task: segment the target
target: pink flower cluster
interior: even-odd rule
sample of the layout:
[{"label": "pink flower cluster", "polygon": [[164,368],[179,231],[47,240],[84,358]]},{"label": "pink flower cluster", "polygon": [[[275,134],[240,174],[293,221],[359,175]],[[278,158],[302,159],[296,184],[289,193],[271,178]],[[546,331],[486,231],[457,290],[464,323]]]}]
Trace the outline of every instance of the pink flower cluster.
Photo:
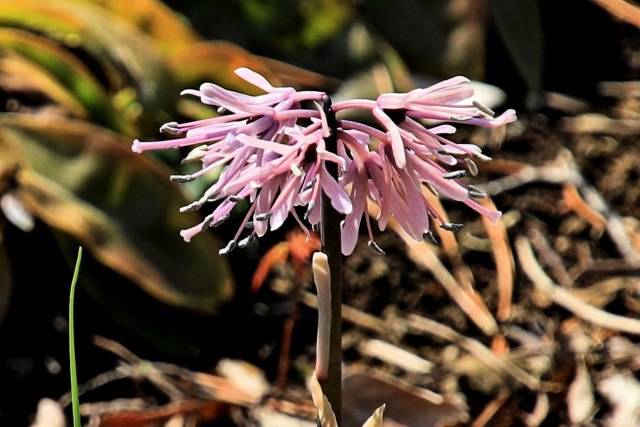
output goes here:
[{"label": "pink flower cluster", "polygon": [[[446,223],[422,195],[423,187],[454,200],[459,201],[495,221],[502,213],[487,209],[473,200],[483,194],[461,180],[468,172],[475,175],[477,168],[471,157],[488,160],[476,145],[452,143],[446,136],[456,131],[449,123],[427,128],[418,119],[428,119],[493,127],[501,126],[516,120],[515,112],[509,109],[497,118],[485,107],[468,100],[474,95],[467,79],[456,77],[424,89],[418,89],[402,94],[382,94],[375,100],[348,100],[331,105],[331,111],[337,114],[346,109],[369,109],[380,128],[353,121],[338,119],[335,128],[330,127],[322,107],[328,98],[324,92],[300,91],[286,87],[274,87],[262,76],[246,68],[235,70],[239,77],[264,91],[264,95],[252,96],[228,90],[207,82],[197,90],[187,90],[182,93],[198,96],[202,103],[218,107],[220,116],[184,124],[168,123],[161,130],[183,137],[166,141],[148,142],[134,141],[132,148],[134,152],[181,147],[193,147],[186,160],[200,160],[203,168],[190,175],[171,176],[174,181],[189,181],[212,171],[224,168],[216,182],[198,200],[180,209],[184,211],[196,210],[208,202],[219,201],[218,207],[199,224],[180,233],[186,241],[205,229],[222,224],[239,201],[246,199],[251,203],[242,225],[222,253],[247,245],[250,241],[282,226],[287,216],[292,215],[306,232],[305,223],[299,218],[296,207],[306,208],[304,219],[313,226],[321,221],[320,200],[322,193],[327,194],[333,208],[345,216],[341,230],[343,254],[349,255],[355,247],[361,222],[364,216],[371,246],[375,249],[367,205],[369,199],[381,206],[377,221],[380,229],[384,229],[391,215],[417,241],[429,236],[429,214],[433,215],[445,229],[455,230],[459,225]],[[337,151],[327,150],[326,141],[330,134],[337,137]],[[338,177],[328,173],[327,164],[337,164]]]}]

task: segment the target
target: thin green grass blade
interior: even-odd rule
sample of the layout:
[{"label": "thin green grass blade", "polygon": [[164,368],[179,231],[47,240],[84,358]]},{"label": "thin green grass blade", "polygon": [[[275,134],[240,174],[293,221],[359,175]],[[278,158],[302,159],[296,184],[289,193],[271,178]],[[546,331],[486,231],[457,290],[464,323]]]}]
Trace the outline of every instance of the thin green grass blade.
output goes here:
[{"label": "thin green grass blade", "polygon": [[77,378],[75,354],[74,327],[74,303],[75,291],[82,255],[82,248],[80,245],[78,252],[74,273],[71,285],[69,304],[69,351],[70,365],[71,387],[73,418],[74,427],[81,427],[79,406],[78,385]]}]

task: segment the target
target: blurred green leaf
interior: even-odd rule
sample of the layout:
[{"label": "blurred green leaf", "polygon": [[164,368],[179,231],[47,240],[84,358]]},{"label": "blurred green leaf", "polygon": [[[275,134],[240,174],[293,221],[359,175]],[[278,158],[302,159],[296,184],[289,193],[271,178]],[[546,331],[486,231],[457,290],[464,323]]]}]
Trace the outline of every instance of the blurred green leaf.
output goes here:
[{"label": "blurred green leaf", "polygon": [[[54,90],[59,91],[64,89],[66,97],[74,97],[82,106],[82,110],[87,112],[91,121],[125,133],[131,133],[132,130],[123,128],[125,122],[117,120],[115,112],[106,92],[100,83],[87,66],[74,55],[60,45],[50,40],[23,30],[7,28],[0,28],[0,46],[6,57],[11,58],[9,52],[14,53],[31,62],[31,68],[39,68],[41,73],[48,73],[44,80],[55,80],[60,87]],[[35,86],[42,83],[34,76],[16,74],[13,78],[24,80]],[[45,96],[51,96],[46,87],[39,88]],[[2,85],[7,90],[6,86]]]},{"label": "blurred green leaf", "polygon": [[177,91],[159,48],[142,31],[95,4],[89,2],[54,0],[47,1],[33,0],[24,0],[17,2],[10,0],[0,0],[0,25],[10,27],[45,35],[70,49],[84,51],[90,59],[93,73],[106,79],[107,90],[114,94],[132,87],[137,95],[121,113],[121,117],[143,132],[171,119]]},{"label": "blurred green leaf", "polygon": [[518,71],[523,78],[531,95],[536,95],[542,88],[543,61],[544,49],[542,24],[538,1],[534,0],[490,0],[489,3],[495,23],[515,64]]},{"label": "blurred green leaf", "polygon": [[0,119],[0,151],[10,159],[17,160],[20,166],[15,193],[30,212],[51,227],[62,231],[73,237],[101,263],[135,283],[147,292],[165,303],[212,315],[233,293],[233,282],[226,260],[216,254],[220,246],[211,234],[207,233],[187,244],[179,237],[178,230],[199,223],[197,215],[179,213],[179,207],[187,203],[178,186],[168,180],[169,172],[145,156],[136,155],[130,151],[130,141],[104,129],[75,120],[22,114],[1,114]]},{"label": "blurred green leaf", "polygon": [[67,0],[71,2],[85,3],[97,5],[110,12],[119,18],[133,25],[150,37],[165,50],[170,53],[201,40],[200,36],[194,32],[185,19],[181,17],[162,2],[157,0]]},{"label": "blurred green leaf", "polygon": [[52,100],[53,104],[40,105],[39,107],[58,107],[61,109],[60,114],[67,114],[77,118],[86,119],[88,114],[83,105],[64,87],[44,69],[28,60],[10,51],[5,51],[0,54],[0,86],[6,91],[12,93],[35,94],[44,94]]}]

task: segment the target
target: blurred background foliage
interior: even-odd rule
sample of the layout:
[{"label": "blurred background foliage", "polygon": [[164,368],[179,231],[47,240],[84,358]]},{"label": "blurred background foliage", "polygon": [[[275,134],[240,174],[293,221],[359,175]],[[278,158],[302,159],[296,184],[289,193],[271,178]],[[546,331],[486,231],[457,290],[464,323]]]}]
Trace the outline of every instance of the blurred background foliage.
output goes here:
[{"label": "blurred background foliage", "polygon": [[[196,119],[216,114],[193,100],[178,97],[180,91],[209,80],[235,90],[256,93],[232,74],[237,67],[246,66],[266,76],[273,84],[324,90],[341,97],[371,97],[385,91],[406,91],[418,84],[458,74],[500,85],[510,94],[510,105],[536,107],[543,87],[589,88],[588,75],[576,73],[583,64],[568,53],[561,57],[574,63],[553,76],[545,70],[550,52],[563,48],[562,39],[574,44],[570,30],[557,40],[553,24],[564,18],[565,27],[588,25],[589,21],[565,17],[603,13],[585,1],[551,2],[532,0],[404,0],[398,3],[381,0],[248,0],[243,2],[183,0],[0,0],[0,317],[0,352],[5,363],[0,369],[0,425],[6,418],[13,385],[33,385],[32,395],[23,399],[23,407],[33,411],[35,398],[66,391],[66,375],[55,375],[66,367],[64,315],[73,262],[79,244],[86,249],[77,298],[79,336],[117,331],[118,339],[157,351],[157,358],[172,357],[199,360],[223,352],[224,337],[245,342],[231,351],[239,352],[261,328],[241,320],[250,312],[238,296],[246,296],[252,264],[270,243],[224,258],[217,256],[221,240],[228,238],[224,230],[202,234],[186,245],[177,232],[198,222],[199,213],[179,214],[177,210],[208,183],[180,187],[168,181],[169,174],[179,173],[179,151],[138,155],[130,151],[132,138],[159,139],[158,127],[167,121]],[[234,328],[219,328],[215,318],[221,311],[235,314]],[[79,372],[89,375],[91,360],[80,350]],[[542,38],[551,34],[554,44]]]}]

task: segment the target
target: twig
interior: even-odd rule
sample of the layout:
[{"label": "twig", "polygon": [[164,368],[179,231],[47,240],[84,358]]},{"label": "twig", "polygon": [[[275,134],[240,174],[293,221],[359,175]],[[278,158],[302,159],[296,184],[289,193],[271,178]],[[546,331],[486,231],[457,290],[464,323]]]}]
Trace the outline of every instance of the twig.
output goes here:
[{"label": "twig", "polygon": [[585,203],[596,212],[606,219],[606,231],[627,263],[633,267],[640,266],[640,253],[633,245],[620,217],[606,202],[600,195],[586,180],[577,168],[570,150],[563,149],[550,166],[537,167],[524,165],[516,172],[510,175],[491,182],[480,187],[481,191],[489,195],[495,195],[534,182],[543,182],[557,184],[566,184],[575,186],[582,195]]},{"label": "twig", "polygon": [[[492,243],[492,250],[496,267],[496,277],[499,296],[498,301],[498,307],[496,315],[499,321],[506,321],[510,318],[515,263],[509,242],[505,225],[501,219],[494,223],[488,218],[482,215],[482,220],[488,236]],[[482,205],[490,209],[497,209],[491,199],[487,197],[479,201]]]},{"label": "twig", "polygon": [[516,251],[522,267],[525,273],[538,289],[548,295],[552,301],[570,311],[582,319],[599,326],[609,329],[640,335],[640,320],[617,315],[601,310],[585,303],[567,291],[556,285],[546,274],[540,266],[536,259],[528,239],[523,236],[519,236],[515,243]]},{"label": "twig", "polygon": [[[404,231],[400,225],[391,217],[388,222],[388,226],[392,228],[407,244],[407,252],[410,258],[419,265],[430,271],[451,297],[472,321],[487,335],[494,335],[497,331],[497,323],[476,291],[469,286],[464,287],[456,280],[442,263],[431,247],[429,243],[416,241]],[[371,215],[375,216],[379,209],[378,206],[370,202],[369,207],[369,211]]]},{"label": "twig", "polygon": [[631,2],[620,0],[590,0],[604,9],[617,18],[622,20],[639,28],[640,28],[640,8]]},{"label": "twig", "polygon": [[511,394],[510,390],[506,389],[502,389],[498,394],[482,411],[476,418],[471,425],[471,427],[484,427],[488,423],[503,404],[504,404]]},{"label": "twig", "polygon": [[559,255],[549,244],[542,233],[535,229],[531,229],[528,234],[531,245],[535,248],[539,255],[541,260],[550,270],[552,274],[561,286],[566,288],[574,286],[574,282],[565,268]]},{"label": "twig", "polygon": [[407,323],[409,327],[419,332],[434,335],[456,344],[471,354],[484,364],[490,369],[501,375],[510,377],[521,383],[531,390],[539,390],[541,386],[539,380],[516,366],[498,357],[488,348],[480,342],[474,339],[465,336],[459,333],[447,326],[432,320],[416,315],[412,314],[407,317]]}]

